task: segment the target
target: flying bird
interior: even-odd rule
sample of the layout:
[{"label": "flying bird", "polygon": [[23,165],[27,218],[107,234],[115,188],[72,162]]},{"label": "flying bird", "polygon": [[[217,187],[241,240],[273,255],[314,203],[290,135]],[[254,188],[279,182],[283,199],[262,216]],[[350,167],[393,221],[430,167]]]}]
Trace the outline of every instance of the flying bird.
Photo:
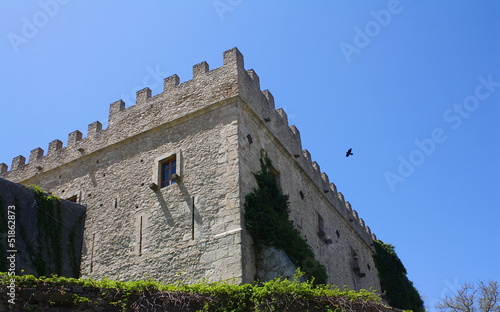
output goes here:
[{"label": "flying bird", "polygon": [[346,153],[346,157],[350,157],[348,156],[353,155],[352,150],[352,148],[350,148]]}]

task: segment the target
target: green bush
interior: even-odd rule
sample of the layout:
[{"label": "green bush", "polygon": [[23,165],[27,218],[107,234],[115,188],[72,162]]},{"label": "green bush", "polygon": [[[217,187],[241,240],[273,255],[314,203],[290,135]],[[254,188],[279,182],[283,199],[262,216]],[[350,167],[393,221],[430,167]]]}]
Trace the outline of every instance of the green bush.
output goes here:
[{"label": "green bush", "polygon": [[[324,285],[314,286],[312,281],[300,283],[301,272],[298,272],[293,280],[276,279],[257,285],[246,284],[238,285],[225,282],[186,284],[165,284],[152,280],[123,282],[107,280],[76,279],[56,276],[35,278],[31,275],[9,277],[6,273],[0,273],[0,288],[10,284],[10,279],[14,278],[17,287],[31,290],[42,289],[47,301],[50,297],[49,291],[67,296],[66,299],[58,295],[59,301],[50,303],[55,307],[81,306],[103,308],[104,304],[110,311],[116,311],[115,307],[120,307],[121,311],[141,311],[141,303],[147,303],[149,308],[156,311],[180,311],[179,307],[184,311],[225,311],[229,312],[272,311],[349,311],[354,306],[359,307],[372,306],[383,307],[381,300],[375,293],[364,290],[359,291],[341,290],[337,286]],[[85,287],[91,293],[97,293],[90,290],[97,288],[100,297],[94,297],[88,298],[86,292],[75,294],[70,291],[74,285]],[[30,302],[22,302],[23,305],[29,306]]]},{"label": "green bush", "polygon": [[397,255],[393,246],[389,244],[386,244],[379,240],[374,240],[374,244],[376,252],[374,256],[374,261],[379,275],[382,291],[386,293],[387,299],[390,305],[395,308],[412,310],[416,312],[420,311],[424,311],[424,304],[418,292],[408,278],[406,269]]}]

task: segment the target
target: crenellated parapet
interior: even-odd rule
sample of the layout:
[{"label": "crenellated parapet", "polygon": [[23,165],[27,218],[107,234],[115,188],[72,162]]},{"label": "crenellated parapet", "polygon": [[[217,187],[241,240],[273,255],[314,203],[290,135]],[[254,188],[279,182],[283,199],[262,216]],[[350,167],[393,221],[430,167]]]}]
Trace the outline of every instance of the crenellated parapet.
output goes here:
[{"label": "crenellated parapet", "polygon": [[37,147],[31,151],[28,163],[23,155],[13,158],[10,168],[5,163],[0,163],[0,177],[13,181],[23,181],[44,172],[53,170],[60,166],[77,160],[109,146],[184,117],[223,103],[233,103],[244,102],[278,140],[290,155],[314,183],[320,191],[331,203],[335,208],[366,242],[371,243],[372,235],[371,231],[339,192],[326,173],[321,171],[320,165],[312,159],[310,152],[302,148],[300,132],[295,125],[289,125],[288,116],[284,109],[275,107],[275,99],[269,90],[261,90],[259,77],[253,69],[245,70],[243,56],[236,47],[223,53],[223,65],[211,70],[208,63],[203,61],[193,66],[193,78],[181,83],[179,76],[173,75],[164,79],[163,92],[153,95],[151,89],[147,88],[137,91],[135,103],[129,106],[122,99],[109,104],[108,126],[104,130],[101,122],[96,121],[88,125],[86,137],[79,129],[68,134],[66,145],[59,139],[51,141],[48,145],[46,155],[44,149]]},{"label": "crenellated parapet", "polygon": [[145,88],[136,92],[136,101],[134,105],[127,107],[125,102],[121,100],[111,103],[109,107],[108,128],[104,129],[99,121],[89,124],[86,138],[80,130],[70,132],[65,147],[61,140],[57,139],[50,142],[45,155],[43,149],[38,147],[30,153],[29,162],[21,155],[14,158],[10,167],[4,163],[0,163],[0,176],[13,181],[23,181],[44,171],[48,171],[113,144],[121,141],[208,107],[221,101],[237,97],[239,93],[239,75],[244,72],[243,56],[236,47],[224,52],[223,59],[223,65],[210,71],[209,66],[205,61],[193,66],[193,79],[181,83],[177,74],[164,79],[164,91],[154,96],[149,88]]},{"label": "crenellated parapet", "polygon": [[336,209],[355,230],[368,245],[372,245],[372,235],[371,231],[358,216],[356,211],[352,209],[349,203],[345,201],[343,195],[337,192],[335,184],[331,183],[327,174],[321,171],[320,166],[316,161],[313,161],[309,151],[305,149],[303,150],[299,131],[295,125],[289,125],[288,116],[284,109],[280,108],[276,109],[274,97],[269,90],[260,91],[260,79],[254,70],[251,69],[240,73],[240,78],[243,83],[240,83],[240,96],[252,109],[255,114],[263,121],[265,125],[282,144],[289,153],[307,174],[316,185],[324,194]]}]

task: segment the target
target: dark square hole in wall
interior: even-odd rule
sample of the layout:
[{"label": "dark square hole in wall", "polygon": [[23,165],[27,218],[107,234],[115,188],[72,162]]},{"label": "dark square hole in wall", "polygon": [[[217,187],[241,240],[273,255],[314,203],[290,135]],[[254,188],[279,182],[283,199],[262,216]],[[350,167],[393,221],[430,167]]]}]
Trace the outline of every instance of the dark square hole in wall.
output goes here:
[{"label": "dark square hole in wall", "polygon": [[301,191],[299,192],[301,199],[304,199],[305,197],[304,193],[302,192],[304,191]]},{"label": "dark square hole in wall", "polygon": [[250,145],[251,144],[253,143],[253,139],[250,133],[249,135],[248,133],[247,138],[248,141]]},{"label": "dark square hole in wall", "polygon": [[318,213],[317,212],[318,224],[318,236],[323,239],[325,237],[326,233],[325,234],[324,220],[322,216]]},{"label": "dark square hole in wall", "polygon": [[338,238],[340,238],[340,234],[339,230],[336,230],[336,234]]}]

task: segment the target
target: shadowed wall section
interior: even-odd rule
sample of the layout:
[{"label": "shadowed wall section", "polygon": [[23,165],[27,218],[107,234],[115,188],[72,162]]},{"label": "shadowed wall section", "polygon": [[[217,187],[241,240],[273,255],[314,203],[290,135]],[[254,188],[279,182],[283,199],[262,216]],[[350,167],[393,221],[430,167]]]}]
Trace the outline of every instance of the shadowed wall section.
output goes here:
[{"label": "shadowed wall section", "polygon": [[18,275],[23,274],[31,274],[37,276],[47,276],[54,274],[70,277],[79,277],[82,245],[86,208],[70,201],[53,199],[46,194],[32,190],[21,185],[0,178],[0,206],[1,210],[0,223],[0,239],[1,254],[0,271],[7,272],[14,272]]}]

